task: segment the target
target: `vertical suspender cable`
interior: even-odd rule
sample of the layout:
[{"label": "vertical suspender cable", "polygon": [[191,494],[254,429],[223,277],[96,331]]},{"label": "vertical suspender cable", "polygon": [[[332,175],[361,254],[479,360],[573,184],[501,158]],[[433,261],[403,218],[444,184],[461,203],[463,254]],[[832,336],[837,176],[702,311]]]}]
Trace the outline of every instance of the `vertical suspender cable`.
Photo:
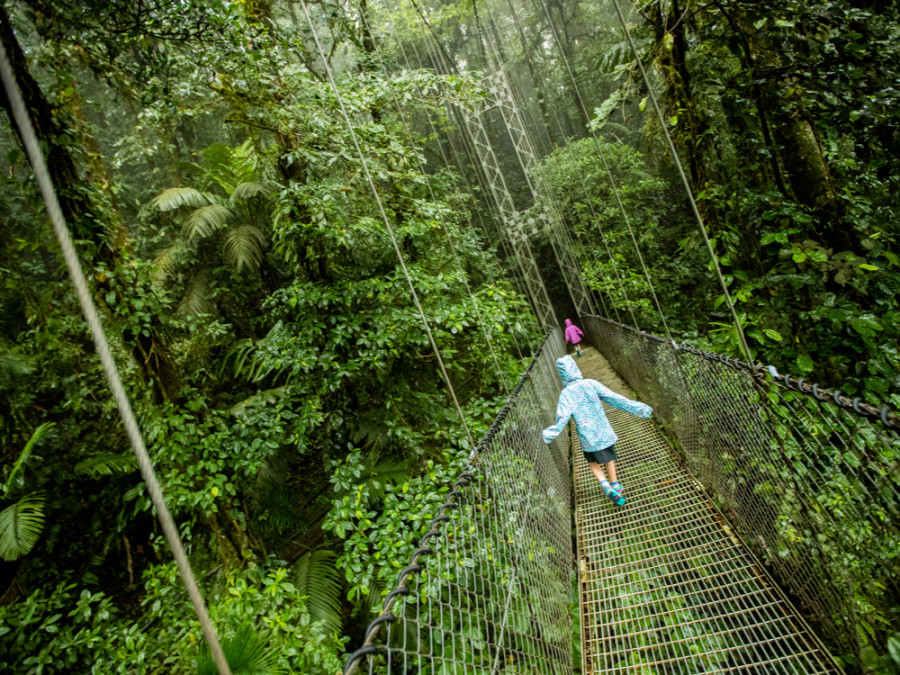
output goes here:
[{"label": "vertical suspender cable", "polygon": [[631,51],[637,63],[665,137],[666,142],[684,187],[696,221],[708,250],[720,285],[732,316],[747,362],[756,370],[756,365],[752,357],[747,340],[720,268],[718,260],[711,245],[704,221],[700,213],[689,182],[686,175],[678,153],[673,142],[642,60],[635,46],[618,0],[613,0],[614,7]]},{"label": "vertical suspender cable", "polygon": [[[642,269],[650,287],[657,309],[668,339],[672,340],[663,310],[657,296],[656,291],[635,236],[626,210],[623,203],[609,164],[598,138],[591,128],[590,133],[594,140],[606,173],[608,177],[618,204],[641,264]],[[572,70],[555,27],[544,0],[537,0],[540,4],[546,17],[575,92],[576,96],[585,118],[588,119],[588,113]]]},{"label": "vertical suspender cable", "polygon": [[[618,272],[617,264],[605,240],[602,227],[591,200],[583,176],[580,180],[585,200],[596,224],[600,231],[600,235],[606,249],[615,273],[616,278],[632,318],[635,327],[639,327],[633,308],[625,290]],[[521,41],[523,57],[529,65],[529,71],[535,76],[535,69],[529,52],[526,38],[511,0],[507,0],[507,4],[518,35]],[[559,116],[554,117],[561,138],[565,141],[566,135]],[[621,321],[616,303],[610,298],[617,321]],[[568,231],[563,232],[567,236],[566,245],[573,247],[572,239],[568,237]],[[609,313],[601,293],[600,297],[605,313]],[[532,125],[537,123],[532,115]],[[490,15],[490,4],[488,10]],[[538,82],[534,82],[535,87]]]},{"label": "vertical suspender cable", "polygon": [[[502,221],[497,196],[489,180],[478,171],[479,166],[484,171],[482,161],[471,147],[473,142],[469,135],[470,131],[462,115],[454,105],[450,103],[449,108],[451,115],[457,118],[458,124],[466,153],[473,162],[473,166],[476,170],[476,176],[488,198],[488,204],[492,198],[498,222]],[[432,41],[436,39],[433,33],[426,30],[424,40],[425,45],[433,62],[437,65],[441,65],[447,73],[453,73],[457,71],[453,65],[447,62],[441,49],[436,46],[437,54],[431,49]],[[525,273],[521,267],[521,262],[516,255],[516,260],[511,272],[515,279],[517,269],[520,282],[520,292],[529,298],[528,286],[525,277]],[[507,258],[513,257],[514,253],[510,252],[508,244],[504,236],[503,228],[498,225],[498,238]],[[409,61],[398,34],[394,28],[393,23],[389,23],[408,67]],[[456,157],[456,163],[468,187],[469,184],[451,138],[451,149]],[[532,324],[541,332],[542,328],[533,311],[529,315]],[[412,46],[419,64],[424,64],[413,41]],[[420,10],[419,14],[427,28],[428,24]],[[487,228],[483,227],[486,235],[490,235]]]},{"label": "vertical suspender cable", "polygon": [[470,449],[474,450],[475,446],[468,424],[464,415],[428,322],[393,230],[370,172],[366,160],[332,72],[331,66],[325,54],[314,26],[305,0],[300,0],[301,5],[320,57],[322,58],[328,80],[340,109],[342,118],[349,132],[355,149],[358,155],[367,181],[375,199],[379,211],[408,284],[411,295],[438,362],[439,369],[450,394],[466,435]]},{"label": "vertical suspender cable", "polygon": [[22,97],[9,62],[5,47],[0,43],[0,74],[37,181],[84,315],[87,322],[105,374],[136,457],[151,500],[156,510],[168,544],[171,549],[215,663],[221,675],[227,675],[231,673],[189,562],[176,526],[168,508],[148,452],[120,377],[72,240]]},{"label": "vertical suspender cable", "polygon": [[[505,376],[500,365],[491,340],[481,314],[477,299],[474,295],[468,282],[467,274],[458,255],[449,227],[443,226],[455,262],[468,295],[472,301],[475,313],[491,355],[498,375],[504,390],[508,396],[510,392]],[[437,201],[432,185],[431,179],[426,171],[419,153],[418,146],[409,127],[405,116],[396,95],[393,83],[376,44],[374,44],[374,52],[377,57],[381,71],[388,86],[392,101],[399,117],[403,128],[412,148],[429,194],[433,202]],[[362,25],[372,38],[373,44],[375,39],[361,3],[357,2],[357,8],[360,14]]]},{"label": "vertical suspender cable", "polygon": [[[477,149],[478,144],[475,139],[469,120],[459,111],[457,106],[450,105],[450,109],[454,114],[463,132],[463,138],[468,142],[470,149],[477,157],[478,163],[482,168],[488,188],[488,192],[493,198],[497,210],[500,215],[499,222],[508,225],[500,228],[501,238],[505,236],[508,240],[520,272],[520,276],[526,288],[526,294],[531,302],[536,314],[541,313],[538,323],[543,329],[556,323],[555,316],[550,317],[540,312],[542,299],[546,299],[546,305],[552,315],[552,310],[543,280],[539,273],[528,242],[519,247],[524,255],[520,256],[515,244],[510,236],[507,219],[503,214],[505,197],[509,200],[508,208],[513,210],[512,201],[502,173],[497,174],[500,186],[490,177],[485,169],[487,164]],[[458,72],[455,66],[448,60],[432,26],[419,6],[411,0],[432,39],[424,41],[428,49],[433,43],[437,56],[432,53],[432,58],[449,72]],[[493,147],[489,143],[486,152],[493,157],[499,169]]]},{"label": "vertical suspender cable", "polygon": [[489,53],[497,71],[493,83],[495,90],[494,97],[507,125],[516,155],[535,205],[543,214],[543,220],[551,237],[550,244],[561,271],[574,306],[578,312],[596,313],[590,294],[583,284],[580,264],[568,242],[568,234],[555,195],[547,190],[545,177],[536,150],[536,146],[525,122],[525,117],[504,67],[503,55],[500,43],[503,39],[494,19],[490,4],[486,4],[487,17],[495,37],[492,41],[486,34],[476,13],[476,32],[479,37],[479,44],[487,43],[490,48],[489,52],[485,51],[485,57]]}]

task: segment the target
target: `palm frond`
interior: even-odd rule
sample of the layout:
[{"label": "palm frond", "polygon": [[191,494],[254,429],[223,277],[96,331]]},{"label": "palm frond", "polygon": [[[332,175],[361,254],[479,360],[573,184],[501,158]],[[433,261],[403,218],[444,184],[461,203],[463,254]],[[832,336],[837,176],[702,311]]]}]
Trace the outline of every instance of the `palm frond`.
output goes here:
[{"label": "palm frond", "polygon": [[388,457],[376,452],[371,452],[361,458],[360,464],[361,474],[356,483],[365,482],[368,488],[369,501],[378,501],[384,497],[386,488],[388,484],[400,484],[410,480],[412,461],[408,459]]},{"label": "palm frond", "polygon": [[171,211],[183,207],[187,207],[198,208],[212,204],[213,202],[209,195],[190,187],[173,187],[165,190],[151,201],[150,205],[158,209],[163,212]]},{"label": "palm frond", "polygon": [[37,542],[44,527],[44,496],[40,493],[34,493],[27,496],[0,512],[0,558],[9,561],[15,560],[27,554]]},{"label": "palm frond", "polygon": [[354,603],[355,607],[363,609],[363,616],[370,617],[379,613],[382,607],[385,595],[385,582],[376,579],[368,586],[368,595],[360,594]]},{"label": "palm frond", "polygon": [[305,522],[299,515],[300,510],[298,501],[294,493],[282,485],[275,484],[266,486],[259,495],[258,502],[254,511],[255,519],[260,530],[267,533],[295,530],[304,526]]},{"label": "palm frond", "polygon": [[256,181],[247,181],[236,186],[229,198],[230,204],[235,204],[237,201],[249,199],[258,196],[267,196],[272,194],[272,188],[264,183]]},{"label": "palm frond", "polygon": [[255,179],[258,166],[258,158],[254,150],[252,139],[247,139],[242,145],[236,148],[232,148],[223,143],[215,143],[202,151],[203,157],[203,164],[201,168],[205,175],[229,195],[241,184]]},{"label": "palm frond", "polygon": [[183,317],[201,314],[208,314],[213,313],[215,307],[211,297],[211,291],[209,283],[209,274],[207,270],[201,268],[191,279],[186,290],[184,295],[179,303],[177,310],[178,315]]},{"label": "palm frond", "polygon": [[126,455],[111,453],[102,453],[88,458],[77,463],[74,468],[75,475],[82,475],[92,477],[107,476],[122,473],[127,473],[137,469],[135,459],[131,454]]},{"label": "palm frond", "polygon": [[262,250],[265,240],[263,233],[256,226],[244,224],[230,229],[225,237],[224,254],[227,262],[240,272],[245,267],[252,269],[258,268],[262,260]]},{"label": "palm frond", "polygon": [[369,493],[373,500],[381,500],[384,496],[386,486],[390,484],[401,484],[410,480],[412,461],[408,459],[382,456],[378,453],[372,453],[368,459],[364,476],[369,484]]},{"label": "palm frond", "polygon": [[[287,671],[277,665],[277,653],[275,648],[269,647],[266,640],[250,626],[245,625],[239,628],[235,635],[222,641],[222,648],[233,675],[281,675]],[[208,646],[204,646],[198,657],[197,668],[198,675],[218,675],[218,670],[213,660]]]},{"label": "palm frond", "polygon": [[229,409],[229,413],[239,418],[253,408],[259,406],[263,406],[276,399],[284,396],[287,392],[287,386],[281,386],[274,388],[265,390],[251,396],[236,404]]},{"label": "palm frond", "polygon": [[342,622],[340,604],[342,586],[340,575],[335,565],[336,555],[333,551],[319,549],[303,555],[294,565],[292,569],[293,582],[301,596],[307,596],[307,607],[314,620],[322,620],[329,631],[336,632],[340,631]]},{"label": "palm frond", "polygon": [[183,234],[188,239],[206,238],[225,226],[233,216],[232,211],[227,207],[220,204],[209,204],[194,210],[186,217],[182,227]]},{"label": "palm frond", "polygon": [[182,242],[178,241],[160,251],[154,256],[152,278],[157,283],[162,283],[169,279],[175,271],[175,265],[173,259],[179,252],[185,248]]},{"label": "palm frond", "polygon": [[253,180],[256,175],[258,166],[258,157],[255,152],[252,140],[248,138],[243,144],[232,151],[230,166],[231,173],[237,180],[237,184]]},{"label": "palm frond", "polygon": [[3,349],[0,353],[0,375],[7,377],[17,377],[29,374],[35,370],[26,357],[18,353],[12,349],[5,348],[5,345],[0,345]]},{"label": "palm frond", "polygon": [[[16,461],[8,478],[3,486],[3,494],[6,495],[13,487],[13,482],[21,468],[27,461],[34,447],[41,438],[55,425],[51,422],[40,424],[31,435]],[[23,478],[19,478],[18,487],[24,487],[24,482]]]}]

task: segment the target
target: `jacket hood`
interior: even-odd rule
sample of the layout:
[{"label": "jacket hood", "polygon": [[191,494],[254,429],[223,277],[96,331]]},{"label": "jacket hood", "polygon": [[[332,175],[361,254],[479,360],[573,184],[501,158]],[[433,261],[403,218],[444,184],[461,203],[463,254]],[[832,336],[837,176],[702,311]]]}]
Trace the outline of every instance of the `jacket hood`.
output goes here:
[{"label": "jacket hood", "polygon": [[556,360],[557,370],[563,385],[566,386],[584,378],[582,374],[574,360],[571,356],[566,355]]},{"label": "jacket hood", "polygon": [[567,327],[572,325],[572,321],[569,319],[565,319],[565,324]]}]

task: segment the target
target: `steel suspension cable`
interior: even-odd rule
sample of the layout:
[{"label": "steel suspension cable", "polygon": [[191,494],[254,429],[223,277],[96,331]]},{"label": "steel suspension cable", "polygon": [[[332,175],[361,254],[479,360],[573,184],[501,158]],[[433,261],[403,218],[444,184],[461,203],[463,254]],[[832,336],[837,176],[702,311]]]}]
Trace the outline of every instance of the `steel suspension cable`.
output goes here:
[{"label": "steel suspension cable", "polygon": [[438,363],[441,374],[448,389],[461,422],[470,448],[476,448],[469,427],[430,327],[421,304],[403,255],[373,179],[344,102],[336,83],[331,66],[326,56],[314,26],[305,0],[299,0],[318,51],[325,67],[327,77],[340,109],[342,118],[349,132],[355,149],[359,157],[364,174],[375,199],[380,214],[390,238],[424,328]]},{"label": "steel suspension cable", "polygon": [[[600,230],[600,234],[614,270],[621,291],[626,300],[626,305],[631,313],[633,321],[637,327],[637,322],[618,273],[617,264],[606,243],[601,226],[583,176],[580,176],[580,182],[585,201],[591,213],[593,221]],[[511,0],[506,0],[509,11],[521,43],[523,57],[529,65],[529,70],[533,79],[532,85],[537,88],[536,69],[520,21]],[[566,142],[567,137],[559,116],[553,116],[561,139]],[[614,313],[618,320],[621,320],[616,303],[610,298]],[[609,311],[603,298],[603,294],[598,294],[605,311],[609,315]],[[539,123],[535,117],[536,113],[532,110],[531,122],[535,125]],[[568,230],[564,234],[569,235]],[[570,238],[568,243],[572,243]]]},{"label": "steel suspension cable", "polygon": [[641,72],[644,82],[666,140],[667,145],[674,161],[695,218],[709,253],[720,285],[732,316],[747,362],[751,364],[755,363],[750,351],[745,334],[720,267],[719,262],[712,247],[704,221],[701,215],[679,156],[667,127],[656,97],[640,55],[636,48],[618,0],[612,0],[628,44]]},{"label": "steel suspension cable", "polygon": [[[529,71],[534,74],[534,68],[525,37],[516,12],[511,0],[507,0],[507,4],[522,45],[523,56],[530,65]],[[626,304],[629,308],[633,322],[638,325],[633,309],[625,291],[618,273],[617,264],[604,240],[604,242],[622,292],[626,299]],[[585,199],[594,219],[601,231],[601,238],[603,237],[602,228],[598,219],[583,176],[581,176],[580,181]],[[574,243],[567,228],[560,226],[556,231],[565,237],[564,245],[574,251]],[[556,115],[555,120],[561,138],[565,141],[566,135],[562,127],[560,118]],[[555,195],[552,195],[560,221],[562,222],[561,209]],[[529,107],[524,108],[532,112],[531,119],[532,125],[538,125],[533,109]],[[604,311],[608,313],[605,302],[600,294],[601,301]],[[493,14],[488,3],[488,10],[492,22],[494,21]],[[504,33],[498,29],[494,31],[503,39]],[[508,47],[512,47],[512,40],[507,37],[506,42]],[[547,184],[546,178],[541,168],[541,179]],[[618,310],[613,302],[614,313],[619,317]],[[520,103],[519,110],[524,107]]]},{"label": "steel suspension cable", "polygon": [[[507,76],[501,48],[504,34],[497,28],[490,3],[486,3],[489,22],[497,40],[497,44],[487,38],[476,13],[477,32],[482,43],[487,43],[496,64],[495,86],[497,90],[495,95],[502,114],[504,105],[501,100],[507,93],[516,131],[521,133],[522,138],[517,141],[507,119],[507,128],[513,143],[517,158],[535,205],[546,210],[544,219],[551,236],[555,235],[561,249],[551,240],[551,246],[558,264],[561,268],[570,295],[577,310],[581,310],[579,296],[586,302],[588,311],[595,313],[591,297],[582,280],[581,265],[572,248],[555,194],[545,188],[547,181],[536,151],[536,147],[515,92]],[[576,266],[578,274],[572,279],[563,268],[567,267],[566,252],[571,256],[571,261]],[[530,167],[527,159],[529,154],[534,164]]]},{"label": "steel suspension cable", "polygon": [[[599,233],[611,263],[621,292],[625,300],[625,304],[628,309],[635,326],[639,328],[639,323],[636,318],[632,304],[625,289],[618,269],[618,265],[606,241],[601,223],[595,209],[583,176],[580,176],[580,182],[585,200],[592,215],[593,221],[599,229]],[[527,42],[516,12],[511,0],[507,0],[511,17],[517,30],[522,46],[523,57],[531,64],[531,55],[528,50]],[[567,137],[559,116],[554,117],[561,138],[565,140]],[[616,304],[612,302],[615,315],[620,319]],[[572,246],[571,238],[567,238],[567,245]],[[568,236],[569,232],[565,229],[564,234]],[[503,35],[502,31],[497,31],[499,35]],[[531,123],[535,123],[533,115]],[[512,41],[508,40],[508,44]]]},{"label": "steel suspension cable", "polygon": [[[502,220],[497,196],[489,182],[483,175],[484,170],[481,159],[471,148],[472,140],[469,136],[469,127],[456,107],[451,103],[449,109],[451,116],[457,119],[466,154],[470,158],[483,191],[493,200],[496,217],[498,221]],[[441,65],[447,73],[457,73],[456,68],[447,62],[442,49],[437,46],[436,53],[432,49],[432,41],[438,39],[430,29],[424,30],[423,40],[433,63]],[[498,237],[507,259],[515,257],[515,264],[511,269],[514,279],[518,270],[520,291],[528,298],[528,290],[521,262],[509,249],[508,243],[504,236],[503,228],[498,226]],[[471,187],[451,137],[450,146],[462,175],[470,191]],[[409,61],[393,22],[388,21],[393,32],[408,68]],[[539,333],[543,330],[534,312],[528,314],[531,323]],[[410,42],[420,66],[425,65],[414,42]],[[490,240],[490,232],[482,220],[483,230]],[[420,16],[427,28],[428,22],[417,8]],[[436,135],[439,134],[429,116],[429,120]],[[519,347],[513,331],[513,337]],[[481,220],[480,211],[476,210]]]},{"label": "steel suspension cable", "polygon": [[[409,127],[405,116],[397,98],[395,88],[382,58],[363,7],[358,1],[357,6],[363,26],[372,38],[375,53],[382,73],[388,86],[392,101],[396,110],[407,138],[411,145],[432,202],[437,203],[430,176],[426,171],[420,155],[418,146]],[[467,273],[461,262],[449,228],[444,224],[444,229],[454,260],[467,293],[473,304],[476,316],[488,347],[503,388],[507,396],[510,392],[506,379],[495,352],[493,344],[484,322],[479,308],[477,299],[474,295],[468,282]]]},{"label": "steel suspension cable", "polygon": [[[527,294],[537,314],[542,295],[549,301],[543,280],[537,271],[536,264],[530,249],[530,243],[525,239],[524,251],[528,255],[520,258],[508,231],[508,227],[503,227],[500,234],[510,240],[521,275],[528,290]],[[512,199],[502,173],[498,173],[497,179],[500,183],[499,189],[493,180],[486,180],[500,217],[500,222],[506,222],[503,212],[504,195],[508,200],[512,209]],[[477,146],[469,120],[452,104],[450,108],[458,120],[460,128],[464,130],[464,136],[473,148]],[[436,46],[437,58],[432,55],[433,60],[443,66],[449,73],[458,73],[457,69],[445,59],[443,50],[438,42]],[[429,30],[432,40],[425,39],[426,46],[430,48],[433,41],[437,43],[437,35],[420,8],[414,4],[420,17]],[[489,146],[485,150],[493,159],[499,171],[499,165],[493,147]],[[483,172],[487,175],[485,159],[476,151],[476,155]],[[550,325],[556,322],[556,318],[541,315],[540,319]],[[533,274],[529,275],[525,268],[527,260],[534,266]],[[529,287],[529,280],[534,284],[534,288]]]},{"label": "steel suspension cable", "polygon": [[156,510],[167,542],[176,561],[183,582],[200,623],[203,634],[220,675],[230,675],[231,672],[192,570],[177,528],[171,515],[119,373],[71,236],[23,99],[11,67],[5,47],[0,43],[0,75],[27,153],[77,295],[82,312],[88,325],[107,380],[152,502]]},{"label": "steel suspension cable", "polygon": [[[618,205],[638,256],[643,271],[653,296],[656,307],[668,339],[672,340],[663,310],[636,238],[627,212],[618,189],[610,166],[597,136],[593,129],[589,127],[590,133],[595,143],[605,171],[608,177]],[[543,10],[548,22],[559,52],[562,57],[564,64],[585,119],[589,119],[588,113],[568,59],[547,6],[545,0],[536,0]]]}]

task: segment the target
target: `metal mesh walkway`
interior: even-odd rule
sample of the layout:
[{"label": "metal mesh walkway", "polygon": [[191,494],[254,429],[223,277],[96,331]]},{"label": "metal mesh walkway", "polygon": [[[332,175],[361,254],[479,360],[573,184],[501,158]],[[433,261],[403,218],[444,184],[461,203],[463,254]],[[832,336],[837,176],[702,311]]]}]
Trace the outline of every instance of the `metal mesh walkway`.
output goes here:
[{"label": "metal mesh walkway", "polygon": [[[581,456],[577,438],[573,433],[579,574],[582,609],[583,673],[797,673],[803,675],[840,672],[783,595],[772,585],[700,489],[675,459],[674,453],[654,423],[606,406],[609,418],[619,437],[617,469],[629,503],[617,508],[607,498]],[[588,348],[578,363],[585,377],[595,378],[618,393],[635,397],[598,351]]]}]

